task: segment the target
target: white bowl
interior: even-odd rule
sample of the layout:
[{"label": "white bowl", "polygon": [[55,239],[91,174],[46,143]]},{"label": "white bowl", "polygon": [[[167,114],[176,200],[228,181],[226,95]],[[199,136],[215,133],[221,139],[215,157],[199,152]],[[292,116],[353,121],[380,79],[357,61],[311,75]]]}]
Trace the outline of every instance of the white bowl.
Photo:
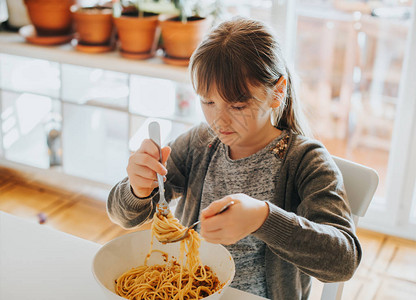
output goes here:
[{"label": "white bowl", "polygon": [[[116,300],[125,299],[115,294],[115,280],[122,274],[129,269],[143,265],[150,248],[151,234],[150,230],[129,233],[114,239],[110,241],[101,247],[94,257],[93,261],[92,270],[95,278],[99,284],[103,289],[105,294],[109,300]],[[210,300],[220,299],[224,290],[230,285],[235,273],[235,267],[233,259],[228,250],[221,245],[217,244],[212,244],[202,240],[199,251],[200,253],[201,262],[211,268],[218,278],[223,287],[213,294],[203,299]],[[157,249],[165,252],[169,254],[169,260],[172,256],[178,259],[180,251],[179,247],[180,243],[160,244],[155,237],[154,240],[153,249]],[[153,253],[147,265],[160,264],[164,263],[163,258],[159,253]]]}]

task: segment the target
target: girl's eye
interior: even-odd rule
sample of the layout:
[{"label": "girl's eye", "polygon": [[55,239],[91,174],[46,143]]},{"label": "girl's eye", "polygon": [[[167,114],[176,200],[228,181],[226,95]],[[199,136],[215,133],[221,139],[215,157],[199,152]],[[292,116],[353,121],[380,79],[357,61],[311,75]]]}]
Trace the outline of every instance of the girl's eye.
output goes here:
[{"label": "girl's eye", "polygon": [[201,100],[201,103],[204,105],[211,105],[215,103],[211,101],[207,101]]},{"label": "girl's eye", "polygon": [[231,108],[234,110],[240,111],[245,109],[247,106],[248,105],[241,105],[237,106],[232,106]]}]

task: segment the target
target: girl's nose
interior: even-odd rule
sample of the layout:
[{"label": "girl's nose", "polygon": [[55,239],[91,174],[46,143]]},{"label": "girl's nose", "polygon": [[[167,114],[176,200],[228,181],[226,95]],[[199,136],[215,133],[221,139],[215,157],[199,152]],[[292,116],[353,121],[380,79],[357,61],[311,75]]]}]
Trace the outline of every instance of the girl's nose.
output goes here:
[{"label": "girl's nose", "polygon": [[216,113],[216,124],[221,127],[222,126],[228,125],[230,124],[232,119],[228,108],[224,107],[220,108],[219,108]]}]

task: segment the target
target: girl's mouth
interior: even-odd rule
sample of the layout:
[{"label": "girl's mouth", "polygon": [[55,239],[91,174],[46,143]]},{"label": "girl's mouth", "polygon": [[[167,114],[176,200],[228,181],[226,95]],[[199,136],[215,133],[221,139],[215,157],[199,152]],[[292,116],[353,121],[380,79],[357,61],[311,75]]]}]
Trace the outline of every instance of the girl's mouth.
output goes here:
[{"label": "girl's mouth", "polygon": [[229,131],[221,131],[220,129],[219,133],[222,135],[230,135],[234,133],[235,132]]}]

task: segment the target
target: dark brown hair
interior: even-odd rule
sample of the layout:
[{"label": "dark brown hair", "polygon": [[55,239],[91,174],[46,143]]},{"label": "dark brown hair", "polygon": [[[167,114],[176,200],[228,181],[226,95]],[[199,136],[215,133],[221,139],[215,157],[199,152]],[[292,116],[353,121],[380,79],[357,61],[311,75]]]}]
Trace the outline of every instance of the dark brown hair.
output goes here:
[{"label": "dark brown hair", "polygon": [[292,77],[286,65],[279,43],[269,29],[261,22],[246,18],[239,17],[222,23],[212,30],[192,55],[190,63],[191,80],[196,93],[203,96],[208,96],[214,87],[223,99],[228,102],[243,102],[251,98],[250,86],[262,86],[271,90],[282,76],[287,79],[287,88],[286,99],[282,99],[280,107],[276,109],[273,117],[274,125],[282,129],[288,129],[295,133],[309,135],[309,131],[298,103],[296,103],[295,91],[293,85]]}]

